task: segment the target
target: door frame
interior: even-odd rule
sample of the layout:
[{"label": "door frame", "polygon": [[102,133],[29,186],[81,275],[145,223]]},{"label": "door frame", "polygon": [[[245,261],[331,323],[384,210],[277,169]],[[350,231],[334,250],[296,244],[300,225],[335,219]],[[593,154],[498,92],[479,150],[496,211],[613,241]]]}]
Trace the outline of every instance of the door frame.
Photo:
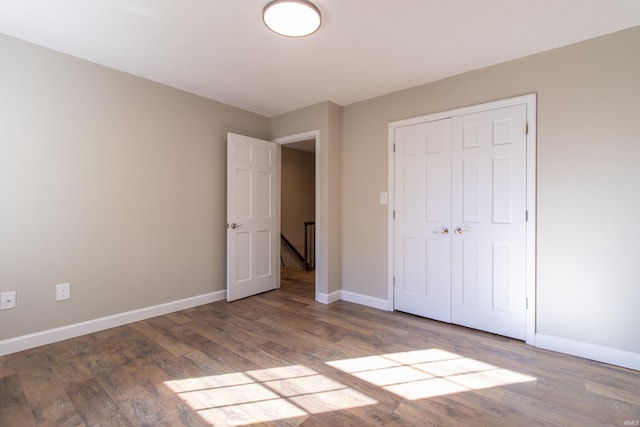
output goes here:
[{"label": "door frame", "polygon": [[271,141],[281,145],[313,139],[315,140],[315,219],[316,225],[315,258],[315,289],[314,291],[315,301],[326,304],[329,302],[326,297],[320,290],[323,289],[328,289],[328,269],[327,260],[321,254],[325,253],[318,249],[326,246],[326,240],[324,236],[326,235],[326,224],[321,214],[321,201],[320,156],[321,146],[320,129],[303,132],[274,139]]},{"label": "door frame", "polygon": [[526,344],[535,345],[536,319],[536,183],[537,176],[536,165],[537,142],[536,131],[536,108],[537,98],[535,93],[526,95],[439,112],[412,118],[388,123],[388,279],[388,311],[394,311],[394,262],[395,254],[394,250],[395,232],[394,222],[395,200],[395,188],[394,184],[395,170],[395,153],[394,144],[396,128],[463,115],[518,105],[525,104],[527,108],[526,161],[526,207],[528,216],[526,224],[526,277],[525,281],[527,305],[526,312]]}]

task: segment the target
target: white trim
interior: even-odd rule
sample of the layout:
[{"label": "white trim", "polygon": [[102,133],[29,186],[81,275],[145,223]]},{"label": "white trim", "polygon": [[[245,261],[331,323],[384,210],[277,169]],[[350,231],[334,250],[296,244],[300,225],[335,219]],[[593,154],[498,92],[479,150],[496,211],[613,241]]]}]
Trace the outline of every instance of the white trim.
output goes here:
[{"label": "white trim", "polygon": [[536,108],[537,102],[536,93],[522,96],[435,113],[413,118],[390,122],[388,126],[388,249],[388,310],[394,310],[394,288],[393,284],[394,262],[394,241],[395,237],[393,213],[395,206],[394,178],[395,174],[394,149],[394,137],[396,128],[490,110],[524,104],[526,104],[528,129],[527,140],[527,181],[526,185],[528,220],[526,227],[527,242],[526,252],[527,256],[526,265],[526,295],[528,302],[528,308],[526,314],[526,325],[525,342],[530,345],[535,345],[536,277],[535,271],[536,261],[536,146]]},{"label": "white trim", "polygon": [[536,93],[531,94],[475,105],[429,114],[422,116],[390,122],[389,125],[390,128],[402,127],[406,126],[449,118],[491,110],[523,104],[529,105],[532,101],[535,107]]},{"label": "white trim", "polygon": [[341,291],[340,299],[346,301],[370,307],[382,310],[388,311],[389,303],[387,300],[373,297],[348,291]]},{"label": "white trim", "polygon": [[319,240],[318,235],[322,239],[324,235],[317,233],[318,228],[321,230],[325,226],[324,219],[321,214],[321,179],[320,174],[321,170],[320,159],[320,153],[322,149],[320,130],[318,129],[273,139],[273,142],[283,145],[287,144],[311,139],[315,139],[315,211],[316,233],[316,247],[314,251],[316,257],[315,264],[316,279],[315,282],[315,301],[327,304],[337,300],[330,301],[329,295],[320,293],[319,289],[328,289],[328,276],[327,272],[328,268],[328,261],[317,255],[323,252],[318,250],[319,243],[322,247],[327,243]]},{"label": "white trim", "polygon": [[528,132],[526,138],[527,143],[526,162],[527,171],[526,182],[526,188],[527,198],[526,200],[528,220],[526,224],[526,296],[528,304],[526,315],[526,336],[525,340],[528,345],[535,345],[536,325],[536,288],[537,284],[536,275],[536,259],[537,197],[536,195],[537,185],[537,98],[536,93],[519,98],[525,101],[527,112],[527,128]]},{"label": "white trim", "polygon": [[277,138],[273,139],[273,142],[283,145],[295,142],[298,142],[308,140],[314,138],[317,140],[321,132],[317,129],[315,130],[307,131],[292,135]]},{"label": "white trim", "polygon": [[536,347],[559,352],[592,360],[619,366],[640,371],[640,354],[603,346],[552,336],[541,334],[536,334],[535,339]]},{"label": "white trim", "polygon": [[341,298],[341,291],[335,291],[329,294],[321,293],[317,293],[316,296],[316,301],[323,304],[330,304],[340,300]]},{"label": "white trim", "polygon": [[341,300],[349,302],[382,310],[389,311],[388,308],[389,305],[387,300],[373,297],[348,291],[342,290],[340,291],[336,291],[329,294],[319,293],[315,301],[325,304],[330,304]]},{"label": "white trim", "polygon": [[224,300],[226,299],[226,290],[219,291],[158,305],[126,312],[52,329],[0,341],[0,356],[17,352],[104,330],[163,315],[189,308]]},{"label": "white trim", "polygon": [[395,240],[395,217],[394,219],[395,206],[395,130],[397,126],[393,122],[388,125],[388,185],[387,189],[388,199],[388,214],[387,212],[388,223],[387,227],[388,231],[388,285],[388,305],[386,309],[393,312],[395,308],[394,281],[395,250],[394,246]]}]

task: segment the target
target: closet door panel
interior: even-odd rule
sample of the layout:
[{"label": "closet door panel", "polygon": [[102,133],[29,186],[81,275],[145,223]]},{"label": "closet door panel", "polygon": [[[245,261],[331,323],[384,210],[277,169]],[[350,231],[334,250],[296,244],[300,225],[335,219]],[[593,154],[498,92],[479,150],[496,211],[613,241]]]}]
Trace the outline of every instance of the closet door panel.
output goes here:
[{"label": "closet door panel", "polygon": [[395,309],[446,322],[451,322],[451,241],[449,232],[451,216],[451,170],[450,137],[451,121],[447,119],[398,128],[395,133],[395,202],[396,210],[394,250],[395,254],[394,267],[395,287],[393,292]]},{"label": "closet door panel", "polygon": [[452,322],[458,324],[520,339],[525,337],[526,305],[526,105],[517,105],[453,118],[452,129]]}]

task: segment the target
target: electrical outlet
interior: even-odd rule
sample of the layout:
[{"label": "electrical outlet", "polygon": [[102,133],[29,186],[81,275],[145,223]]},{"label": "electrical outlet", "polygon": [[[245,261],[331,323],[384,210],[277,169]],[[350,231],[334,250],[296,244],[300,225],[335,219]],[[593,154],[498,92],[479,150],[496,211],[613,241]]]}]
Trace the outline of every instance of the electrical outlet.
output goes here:
[{"label": "electrical outlet", "polygon": [[0,310],[4,310],[14,308],[16,307],[16,291],[7,291],[9,292],[4,292],[0,293]]},{"label": "electrical outlet", "polygon": [[59,301],[66,300],[70,299],[70,286],[69,282],[64,284],[60,284],[56,285],[56,301]]}]

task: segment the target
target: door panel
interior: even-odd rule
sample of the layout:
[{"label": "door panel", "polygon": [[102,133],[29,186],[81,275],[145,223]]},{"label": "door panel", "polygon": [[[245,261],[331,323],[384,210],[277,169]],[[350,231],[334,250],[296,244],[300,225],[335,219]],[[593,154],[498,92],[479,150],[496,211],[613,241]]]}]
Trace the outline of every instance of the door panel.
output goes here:
[{"label": "door panel", "polygon": [[395,247],[396,259],[394,301],[395,309],[449,322],[451,312],[450,261],[451,241],[448,232],[451,214],[451,189],[450,130],[451,122],[447,119],[396,129],[395,141],[396,145],[395,168],[397,172],[394,191],[396,196]]},{"label": "door panel", "polygon": [[526,105],[517,105],[453,118],[452,127],[452,282],[452,322],[499,334],[521,339],[525,338],[526,304],[526,141]]},{"label": "door panel", "polygon": [[466,223],[476,223],[480,221],[479,216],[481,208],[480,205],[479,191],[480,179],[480,163],[478,159],[465,159],[462,163],[462,184],[461,193],[457,196],[461,198],[462,206],[462,220]]},{"label": "door panel", "polygon": [[279,145],[270,142],[228,133],[227,170],[227,300],[231,301],[277,288],[279,284],[279,149]]}]

